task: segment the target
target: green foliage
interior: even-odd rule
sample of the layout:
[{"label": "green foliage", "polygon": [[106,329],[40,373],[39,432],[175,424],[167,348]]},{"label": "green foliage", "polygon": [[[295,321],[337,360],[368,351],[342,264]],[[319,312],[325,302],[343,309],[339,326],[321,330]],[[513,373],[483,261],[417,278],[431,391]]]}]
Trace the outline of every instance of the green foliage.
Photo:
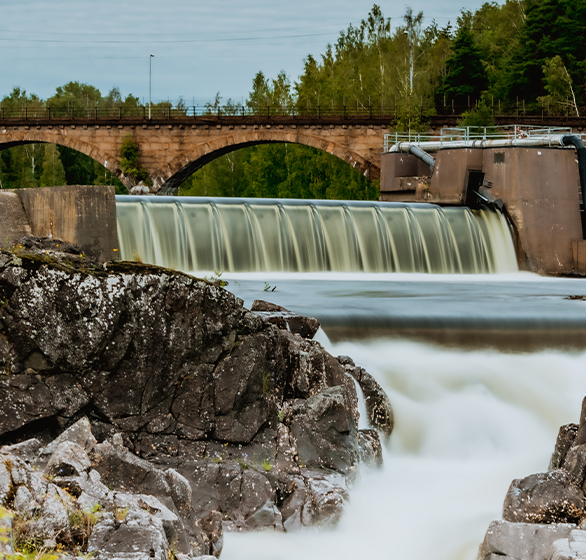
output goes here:
[{"label": "green foliage", "polygon": [[54,144],[50,144],[45,147],[42,168],[42,173],[40,179],[40,186],[45,187],[65,185],[66,184],[66,180],[64,168],[60,158],[58,147]]},{"label": "green foliage", "polygon": [[262,463],[262,467],[263,467],[265,471],[269,472],[272,468],[272,466],[270,462],[266,459],[264,459]]},{"label": "green foliage", "polygon": [[368,180],[359,172],[338,158],[319,150],[306,146],[294,144],[268,144],[242,149],[220,157],[201,168],[185,181],[178,194],[188,196],[254,197],[275,198],[325,199],[358,200],[376,200],[378,196],[378,185]]},{"label": "green foliage", "polygon": [[46,101],[47,106],[51,108],[52,113],[59,115],[64,114],[85,115],[90,116],[93,110],[102,100],[102,96],[99,90],[93,86],[75,81],[71,81],[64,85],[56,88],[56,93]]},{"label": "green foliage", "polygon": [[261,70],[254,76],[252,90],[246,103],[248,108],[260,113],[266,113],[273,114],[287,112],[293,101],[291,90],[291,84],[284,71],[279,72],[277,78],[270,81],[265,77]]},{"label": "green foliage", "polygon": [[447,73],[439,90],[440,95],[453,99],[459,104],[467,103],[469,99],[474,102],[480,99],[481,93],[487,88],[488,84],[479,49],[477,48],[472,30],[467,23],[463,23],[457,34],[452,47],[452,53],[446,63]]},{"label": "green foliage", "polygon": [[548,112],[552,112],[550,108],[553,108],[553,113],[565,112],[566,107],[571,107],[573,112],[579,116],[579,112],[573,87],[572,79],[561,57],[557,54],[555,57],[546,60],[542,68],[544,77],[543,79],[544,85],[547,95],[540,98],[540,100],[543,104],[547,104]]},{"label": "green foliage", "polygon": [[474,108],[467,111],[462,114],[461,118],[458,122],[458,127],[487,127],[494,126],[495,122],[492,110],[482,99]]},{"label": "green foliage", "polygon": [[586,66],[586,40],[586,0],[527,0],[519,47],[512,57],[512,70],[509,78],[507,94],[511,97],[518,96],[531,102],[544,94],[543,67],[549,59],[559,56],[567,69],[574,84],[580,84],[577,96],[581,104],[585,102]]},{"label": "green foliage", "polygon": [[120,152],[121,158],[120,163],[120,167],[125,176],[130,177],[133,182],[137,183],[141,181],[146,183],[149,179],[148,171],[139,163],[139,147],[138,145],[132,136],[127,136],[122,141],[120,148]]}]

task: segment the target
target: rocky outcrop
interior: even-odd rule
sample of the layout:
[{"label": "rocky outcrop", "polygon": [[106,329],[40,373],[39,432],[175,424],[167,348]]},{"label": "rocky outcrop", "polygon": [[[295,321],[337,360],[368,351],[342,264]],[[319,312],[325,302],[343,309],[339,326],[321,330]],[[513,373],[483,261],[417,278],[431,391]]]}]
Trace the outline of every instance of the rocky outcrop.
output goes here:
[{"label": "rocky outcrop", "polygon": [[[149,553],[165,554],[165,541],[184,554],[220,554],[223,531],[267,528],[290,531],[306,526],[333,523],[339,518],[360,461],[381,464],[382,456],[377,430],[359,430],[355,374],[311,339],[317,327],[312,320],[276,321],[245,309],[241,301],[216,284],[170,270],[137,263],[108,263],[102,266],[73,253],[64,254],[29,244],[28,249],[0,253],[0,437],[13,457],[41,461],[52,486],[46,488],[54,502],[39,502],[38,492],[25,484],[17,491],[8,484],[0,499],[11,508],[35,503],[61,519],[60,535],[67,535],[65,491],[81,510],[98,506],[106,512],[96,524],[86,548],[131,555],[136,545],[149,542]],[[392,428],[392,411],[383,391],[363,369],[357,375],[366,397],[371,424],[387,436]],[[116,511],[127,507],[128,521],[117,520]],[[138,542],[123,537],[132,528]],[[41,534],[48,540],[54,527]],[[128,494],[134,501],[122,504]]]},{"label": "rocky outcrop", "polygon": [[534,474],[512,482],[504,501],[503,516],[504,520],[491,523],[479,553],[479,560],[510,558],[521,560],[571,560],[586,557],[586,397],[583,402],[580,424],[569,424],[560,428],[548,472]]}]

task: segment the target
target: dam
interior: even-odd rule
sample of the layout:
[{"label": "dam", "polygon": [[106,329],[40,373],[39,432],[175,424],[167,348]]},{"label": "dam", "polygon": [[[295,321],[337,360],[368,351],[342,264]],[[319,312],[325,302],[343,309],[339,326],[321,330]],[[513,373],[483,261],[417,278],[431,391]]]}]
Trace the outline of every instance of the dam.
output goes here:
[{"label": "dam", "polygon": [[[412,153],[387,151],[381,158],[389,173],[380,193],[389,199],[371,203],[270,200],[181,199],[158,197],[114,197],[113,188],[67,187],[4,194],[11,201],[5,224],[22,210],[13,232],[71,238],[103,260],[121,257],[171,266],[199,276],[217,272],[249,309],[254,299],[265,299],[291,310],[319,318],[322,328],[316,337],[332,355],[348,355],[374,375],[390,397],[397,417],[396,429],[384,450],[385,467],[376,471],[363,470],[351,494],[350,504],[338,527],[324,532],[226,534],[224,557],[239,560],[352,559],[366,555],[414,560],[474,560],[489,522],[501,515],[502,501],[511,479],[545,469],[560,425],[573,421],[586,387],[584,367],[586,344],[586,281],[582,278],[545,278],[529,272],[545,263],[553,273],[577,271],[571,246],[582,241],[579,208],[579,178],[572,148],[504,148],[504,162],[489,149],[464,147],[430,152],[437,161],[433,175]],[[529,175],[499,184],[498,173],[530,157]],[[471,197],[482,188],[490,193],[484,206],[467,196],[469,185]],[[536,166],[545,156],[560,164],[546,169]],[[111,232],[107,247],[97,242]],[[506,203],[499,211],[498,198]],[[94,198],[103,192],[100,204]]]}]

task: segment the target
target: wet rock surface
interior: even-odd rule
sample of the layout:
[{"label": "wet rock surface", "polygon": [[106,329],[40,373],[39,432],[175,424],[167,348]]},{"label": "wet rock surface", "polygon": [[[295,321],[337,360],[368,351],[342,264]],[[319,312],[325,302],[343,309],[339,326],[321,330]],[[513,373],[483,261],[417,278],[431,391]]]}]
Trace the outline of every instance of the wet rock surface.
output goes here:
[{"label": "wet rock surface", "polygon": [[[163,558],[172,547],[178,557],[220,556],[224,531],[268,529],[286,531],[335,523],[341,515],[360,461],[376,465],[383,461],[378,430],[386,436],[392,428],[392,410],[382,390],[364,370],[358,370],[365,396],[375,404],[369,407],[369,421],[377,430],[358,430],[358,398],[352,376],[356,374],[311,339],[320,324],[307,318],[277,324],[262,313],[287,313],[279,310],[251,312],[221,286],[173,271],[139,263],[95,263],[76,252],[60,253],[56,241],[48,248],[41,239],[0,255],[0,440],[4,461],[0,461],[0,503],[24,519],[27,531],[48,546],[55,544],[97,553],[99,558]],[[71,519],[97,513],[90,532],[83,537]]]},{"label": "wet rock surface", "polygon": [[479,552],[479,560],[489,560],[513,558],[521,560],[572,560],[586,557],[586,397],[583,402],[579,424],[568,424],[560,428],[551,459],[548,472],[534,474],[512,482],[504,501],[503,510],[503,521],[495,521],[491,523]]}]

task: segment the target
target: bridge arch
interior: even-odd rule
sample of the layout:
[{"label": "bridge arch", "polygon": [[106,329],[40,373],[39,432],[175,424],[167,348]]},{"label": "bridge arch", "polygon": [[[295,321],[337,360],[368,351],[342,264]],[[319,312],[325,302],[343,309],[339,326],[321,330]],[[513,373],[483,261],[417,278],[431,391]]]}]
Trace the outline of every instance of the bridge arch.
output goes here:
[{"label": "bridge arch", "polygon": [[126,185],[128,186],[128,179],[122,173],[120,169],[120,159],[115,153],[101,148],[80,138],[57,134],[50,129],[46,130],[24,131],[18,134],[6,135],[5,130],[0,128],[0,150],[8,149],[13,147],[30,144],[51,144],[58,145],[73,149],[87,156],[96,161],[105,167],[110,171]]},{"label": "bridge arch", "polygon": [[194,149],[179,154],[163,168],[157,170],[155,180],[156,184],[161,186],[160,194],[174,194],[182,182],[193,173],[208,163],[221,156],[243,148],[258,145],[274,143],[291,143],[309,146],[328,153],[344,161],[371,179],[377,180],[380,175],[380,169],[367,160],[360,154],[339,143],[304,132],[295,130],[284,132],[280,130],[266,130],[248,131],[225,135],[201,144]]}]

